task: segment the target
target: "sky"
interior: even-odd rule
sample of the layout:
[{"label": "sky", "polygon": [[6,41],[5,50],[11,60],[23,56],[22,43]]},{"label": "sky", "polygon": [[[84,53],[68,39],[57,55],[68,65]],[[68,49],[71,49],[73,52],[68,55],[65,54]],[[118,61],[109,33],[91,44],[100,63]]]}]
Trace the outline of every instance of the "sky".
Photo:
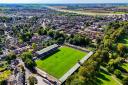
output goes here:
[{"label": "sky", "polygon": [[0,3],[128,3],[128,0],[0,0]]}]

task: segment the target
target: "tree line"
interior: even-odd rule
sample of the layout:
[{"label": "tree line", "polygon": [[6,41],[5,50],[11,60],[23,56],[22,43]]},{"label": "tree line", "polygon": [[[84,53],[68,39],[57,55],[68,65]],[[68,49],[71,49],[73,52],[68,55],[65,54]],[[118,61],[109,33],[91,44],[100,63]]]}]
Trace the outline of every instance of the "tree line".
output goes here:
[{"label": "tree line", "polygon": [[106,68],[110,73],[115,74],[117,78],[121,79],[123,84],[126,85],[128,85],[128,77],[124,77],[122,76],[122,72],[126,72],[124,68],[123,70],[121,67],[121,65],[124,61],[124,59],[128,58],[127,54],[128,54],[127,50],[128,48],[123,43],[119,43],[120,38],[126,34],[128,33],[128,22],[124,21],[119,22],[117,21],[109,23],[102,41],[100,41],[96,49],[97,49],[95,53],[91,56],[89,60],[84,63],[77,72],[76,72],[70,77],[69,77],[65,83],[67,85],[97,85],[97,76],[101,69],[99,68],[102,66]]}]

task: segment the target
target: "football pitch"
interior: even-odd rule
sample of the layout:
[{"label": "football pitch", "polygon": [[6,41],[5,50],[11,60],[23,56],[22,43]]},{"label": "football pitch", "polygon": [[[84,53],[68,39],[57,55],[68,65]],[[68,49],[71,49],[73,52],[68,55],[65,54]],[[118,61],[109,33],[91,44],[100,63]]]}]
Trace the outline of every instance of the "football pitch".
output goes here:
[{"label": "football pitch", "polygon": [[67,47],[68,46],[63,46],[59,48],[58,49],[58,50],[52,54],[48,56],[46,56],[46,58],[41,60],[40,58],[40,60],[36,60],[37,67],[42,70],[59,79],[61,77],[71,68],[78,62],[78,60],[82,59],[87,53],[85,52],[80,51],[73,48]]}]

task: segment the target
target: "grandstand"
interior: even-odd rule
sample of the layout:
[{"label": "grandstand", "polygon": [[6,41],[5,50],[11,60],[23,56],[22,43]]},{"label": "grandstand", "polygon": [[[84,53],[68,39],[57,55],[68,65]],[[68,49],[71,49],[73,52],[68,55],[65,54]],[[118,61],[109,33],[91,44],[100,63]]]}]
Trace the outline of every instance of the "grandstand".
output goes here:
[{"label": "grandstand", "polygon": [[50,54],[58,49],[59,46],[57,44],[53,44],[53,45],[47,47],[41,50],[36,52],[36,53],[38,56],[38,58],[42,58],[49,54]]}]

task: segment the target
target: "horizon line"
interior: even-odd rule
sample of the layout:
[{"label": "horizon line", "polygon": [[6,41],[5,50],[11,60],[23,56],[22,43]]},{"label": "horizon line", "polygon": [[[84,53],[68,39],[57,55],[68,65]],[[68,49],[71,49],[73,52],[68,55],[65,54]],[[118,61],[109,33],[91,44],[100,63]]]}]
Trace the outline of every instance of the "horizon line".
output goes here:
[{"label": "horizon line", "polygon": [[108,3],[110,2],[98,3],[100,2],[92,3],[93,2],[85,3],[77,3],[73,2],[75,3],[0,3],[1,4],[128,4],[128,1],[127,3],[121,2],[116,2],[110,3],[112,2]]}]

